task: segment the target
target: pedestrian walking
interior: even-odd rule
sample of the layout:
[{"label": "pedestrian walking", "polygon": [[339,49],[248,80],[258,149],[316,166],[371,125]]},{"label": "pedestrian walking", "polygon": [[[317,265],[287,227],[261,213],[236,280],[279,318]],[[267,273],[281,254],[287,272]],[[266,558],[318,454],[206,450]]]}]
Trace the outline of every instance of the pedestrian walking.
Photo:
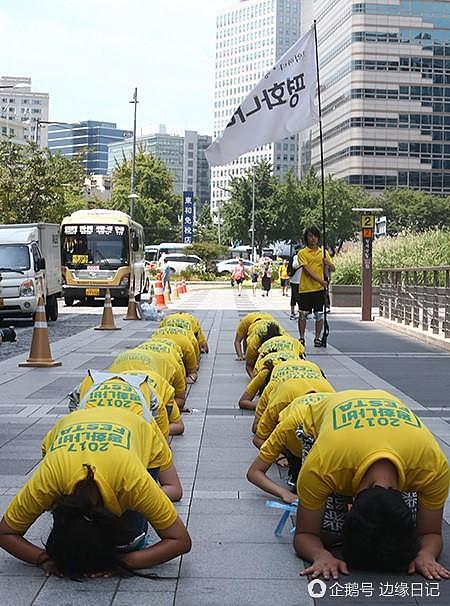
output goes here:
[{"label": "pedestrian walking", "polygon": [[166,258],[164,258],[162,262],[163,282],[163,290],[166,291],[166,288],[171,294],[170,276],[171,278],[171,270]]},{"label": "pedestrian walking", "polygon": [[253,296],[256,296],[256,292],[259,275],[258,268],[256,265],[253,265],[251,269],[250,275],[251,279]]},{"label": "pedestrian walking", "polygon": [[232,279],[238,286],[238,296],[241,296],[242,290],[242,284],[246,276],[249,276],[245,270],[244,264],[242,259],[238,259],[238,262],[233,270]]},{"label": "pedestrian walking", "polygon": [[272,278],[272,270],[270,261],[265,261],[262,268],[261,273],[261,278],[262,296],[268,297],[271,288]]},{"label": "pedestrian walking", "polygon": [[280,266],[279,272],[280,282],[282,290],[282,296],[289,296],[288,293],[289,284],[288,265],[288,260],[283,260],[282,264]]},{"label": "pedestrian walking", "polygon": [[297,266],[295,270],[293,266],[294,262],[294,259],[297,263],[297,254],[300,246],[296,246],[294,250],[295,250],[295,254],[291,258],[288,263],[287,270],[289,277],[291,293],[290,304],[291,311],[290,316],[290,320],[297,320],[298,316],[296,312],[296,305],[298,308],[298,303],[299,285],[301,273],[301,268]]}]

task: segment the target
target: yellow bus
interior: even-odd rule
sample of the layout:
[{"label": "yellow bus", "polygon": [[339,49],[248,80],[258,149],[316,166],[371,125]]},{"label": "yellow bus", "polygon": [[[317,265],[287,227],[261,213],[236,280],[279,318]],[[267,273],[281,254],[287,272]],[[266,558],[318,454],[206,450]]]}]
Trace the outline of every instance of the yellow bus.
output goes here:
[{"label": "yellow bus", "polygon": [[105,297],[106,288],[110,288],[111,296],[120,305],[127,304],[130,284],[138,301],[145,287],[144,256],[144,234],[143,227],[131,219],[129,215],[120,211],[103,209],[78,210],[64,218],[61,225],[62,271],[62,293],[66,305],[72,305],[75,300],[85,303],[99,297]]}]

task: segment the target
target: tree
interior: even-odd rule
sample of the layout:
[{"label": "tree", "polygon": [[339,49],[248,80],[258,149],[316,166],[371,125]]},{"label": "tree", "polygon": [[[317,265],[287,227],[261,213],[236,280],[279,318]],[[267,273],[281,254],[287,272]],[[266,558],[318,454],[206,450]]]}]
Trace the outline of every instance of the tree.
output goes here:
[{"label": "tree", "polygon": [[210,241],[203,241],[201,242],[197,242],[186,248],[186,254],[194,254],[199,256],[205,263],[207,271],[212,271],[215,269],[214,262],[224,257],[227,252],[227,247],[220,245],[216,242]]},{"label": "tree", "polygon": [[218,231],[216,226],[213,222],[209,206],[205,204],[202,208],[196,223],[194,233],[194,241],[197,242],[218,242]]},{"label": "tree", "polygon": [[[173,194],[173,178],[166,165],[163,161],[139,149],[136,155],[136,172],[135,191],[138,196],[134,201],[133,218],[144,226],[146,243],[156,244],[166,241],[179,241],[181,237],[180,227],[181,197]],[[110,207],[129,213],[129,199],[132,165],[131,160],[125,160],[113,172],[113,189]]]},{"label": "tree", "polygon": [[24,145],[15,144],[9,140],[1,140],[0,145],[0,214],[4,223],[23,223],[46,222],[60,223],[63,217],[80,208],[86,208],[87,203],[83,194],[84,184],[84,173],[81,158],[70,159],[58,153],[52,155],[48,149],[41,149],[31,142]]},{"label": "tree", "polygon": [[[263,248],[278,238],[277,231],[277,194],[278,183],[272,172],[270,162],[262,161],[252,167],[255,172],[255,245],[261,254]],[[223,207],[222,212],[224,237],[232,243],[248,243],[251,238],[252,205],[253,189],[253,171],[249,170],[245,176],[232,178],[230,186],[231,198]]]},{"label": "tree", "polygon": [[388,189],[378,199],[377,204],[383,208],[383,213],[387,218],[387,229],[389,235],[395,235],[403,231],[408,230],[419,232],[434,228],[439,228],[450,227],[450,197],[444,197],[434,196],[428,193],[414,190],[404,189]]}]

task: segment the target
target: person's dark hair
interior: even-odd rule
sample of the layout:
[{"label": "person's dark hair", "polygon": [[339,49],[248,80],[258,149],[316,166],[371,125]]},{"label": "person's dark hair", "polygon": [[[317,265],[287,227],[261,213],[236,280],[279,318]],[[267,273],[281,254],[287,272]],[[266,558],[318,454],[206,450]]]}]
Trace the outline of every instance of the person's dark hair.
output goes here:
[{"label": "person's dark hair", "polygon": [[117,557],[116,546],[128,544],[132,538],[130,529],[123,520],[113,514],[101,505],[94,504],[93,495],[97,489],[92,468],[87,466],[87,477],[76,484],[73,494],[58,496],[53,511],[53,526],[46,543],[46,551],[48,555],[55,563],[58,570],[65,575],[74,578],[87,574],[105,571],[117,570],[128,571]]},{"label": "person's dark hair", "polygon": [[260,340],[260,345],[261,345],[271,338],[281,335],[280,326],[279,324],[274,322],[270,322],[267,326],[267,328],[265,332],[261,335]]},{"label": "person's dark hair", "polygon": [[371,570],[385,572],[406,572],[410,563],[414,560],[419,550],[419,546],[412,514],[398,490],[374,486],[360,492],[355,499],[352,507],[345,521],[343,531],[343,557],[349,566],[364,570]]},{"label": "person's dark hair", "polygon": [[309,234],[317,237],[320,244],[320,240],[321,236],[319,229],[315,226],[313,225],[306,228],[303,233],[303,239],[305,246],[308,246],[308,236]]}]

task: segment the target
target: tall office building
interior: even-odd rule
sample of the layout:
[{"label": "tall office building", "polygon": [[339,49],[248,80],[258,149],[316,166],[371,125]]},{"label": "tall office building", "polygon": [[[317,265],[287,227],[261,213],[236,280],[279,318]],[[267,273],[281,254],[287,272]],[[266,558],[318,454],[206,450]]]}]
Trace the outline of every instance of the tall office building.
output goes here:
[{"label": "tall office building", "polygon": [[[0,117],[2,121],[9,120],[23,124],[23,129],[22,135],[25,140],[35,140],[36,134],[36,126],[37,120],[48,121],[49,109],[49,94],[45,93],[35,92],[31,90],[31,78],[27,77],[18,77],[0,76]],[[46,129],[37,128],[38,143],[44,148],[47,144],[47,133]],[[17,127],[14,132],[22,130]]]},{"label": "tall office building", "polygon": [[[438,194],[450,194],[450,0],[373,0],[369,2],[355,2],[351,0],[313,0],[313,16],[317,21],[321,77],[325,163],[325,171],[352,184],[360,185],[370,190],[383,190],[387,187],[408,187]],[[320,164],[318,132],[316,127],[312,135],[312,165],[318,168]],[[303,15],[304,28],[311,24],[312,16]]]},{"label": "tall office building", "polygon": [[[225,128],[235,110],[268,70],[300,36],[300,0],[242,0],[237,4],[218,13],[216,21],[216,57],[214,103],[214,137],[218,136]],[[299,162],[298,135],[279,142],[259,147],[243,155],[235,161],[227,165],[212,168],[211,208],[214,213],[218,204],[229,198],[228,187],[232,177],[242,175],[255,163],[262,160],[267,160],[273,165],[274,175],[281,179],[290,170],[297,174]]]},{"label": "tall office building", "polygon": [[86,174],[106,175],[108,164],[108,144],[113,142],[122,141],[131,136],[133,132],[126,130],[118,129],[115,123],[92,121],[87,120],[77,123],[52,125],[48,126],[48,147],[52,153],[59,152],[68,157],[73,157],[82,153],[85,154],[83,162]]},{"label": "tall office building", "polygon": [[[204,154],[205,149],[211,144],[211,137],[207,135],[201,135],[194,131],[185,131],[184,135],[168,134],[164,125],[160,125],[160,132],[137,137],[137,147],[165,162],[174,179],[174,192],[179,195],[184,191],[192,191],[197,199],[197,213],[203,204],[210,202],[210,172],[208,163]],[[122,142],[108,145],[109,152],[108,159],[108,172],[111,173],[117,165],[125,159],[130,159],[132,155],[132,138]]]}]

